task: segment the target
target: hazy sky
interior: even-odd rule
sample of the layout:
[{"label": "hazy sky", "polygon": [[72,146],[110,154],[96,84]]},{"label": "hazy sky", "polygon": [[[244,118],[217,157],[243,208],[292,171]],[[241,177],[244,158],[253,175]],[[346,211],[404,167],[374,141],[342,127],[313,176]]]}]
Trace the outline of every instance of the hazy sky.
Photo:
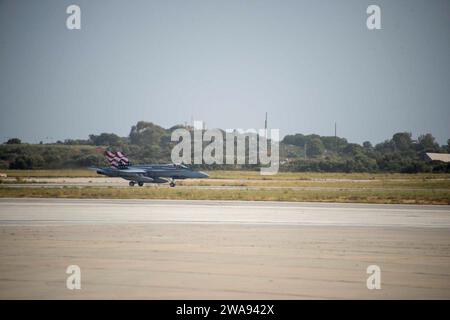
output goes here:
[{"label": "hazy sky", "polygon": [[[264,126],[264,112],[269,112],[269,128],[280,128],[282,135],[293,133],[334,135],[334,121],[338,122],[338,134],[354,142],[370,141],[381,142],[399,131],[410,131],[414,136],[431,131],[442,145],[450,136],[450,0],[335,1],[237,0],[80,1],[36,1],[0,0],[0,141],[14,136],[32,142],[71,138],[86,138],[91,133],[111,132],[127,136],[131,126],[140,120],[150,121],[166,127],[196,119],[206,121],[208,127],[233,128],[260,128]],[[366,8],[370,3],[381,6],[382,30],[369,31],[366,26]],[[66,25],[66,7],[77,3],[81,8],[81,30],[67,30]]]}]

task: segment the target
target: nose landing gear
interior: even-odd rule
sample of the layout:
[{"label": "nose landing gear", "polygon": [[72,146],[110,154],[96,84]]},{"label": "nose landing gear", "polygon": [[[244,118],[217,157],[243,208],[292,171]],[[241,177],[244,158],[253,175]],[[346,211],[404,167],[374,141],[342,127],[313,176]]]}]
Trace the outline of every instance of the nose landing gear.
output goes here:
[{"label": "nose landing gear", "polygon": [[171,187],[175,187],[176,185],[175,180],[173,179],[171,179],[169,185]]},{"label": "nose landing gear", "polygon": [[129,184],[129,186],[133,187],[135,184],[135,182],[134,181],[130,181]]}]

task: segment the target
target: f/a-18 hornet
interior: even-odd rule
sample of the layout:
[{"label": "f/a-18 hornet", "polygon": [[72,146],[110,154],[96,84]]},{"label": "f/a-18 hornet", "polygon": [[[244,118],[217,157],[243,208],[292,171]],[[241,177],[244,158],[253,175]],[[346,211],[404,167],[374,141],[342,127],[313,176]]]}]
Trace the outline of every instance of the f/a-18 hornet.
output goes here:
[{"label": "f/a-18 hornet", "polygon": [[111,167],[96,168],[98,174],[104,175],[110,177],[119,177],[130,181],[128,185],[133,186],[137,183],[140,187],[147,183],[169,183],[171,187],[175,187],[175,180],[195,178],[209,178],[206,173],[199,171],[195,171],[184,165],[168,164],[154,164],[132,165],[127,157],[121,152],[117,152],[105,151],[105,156]]}]

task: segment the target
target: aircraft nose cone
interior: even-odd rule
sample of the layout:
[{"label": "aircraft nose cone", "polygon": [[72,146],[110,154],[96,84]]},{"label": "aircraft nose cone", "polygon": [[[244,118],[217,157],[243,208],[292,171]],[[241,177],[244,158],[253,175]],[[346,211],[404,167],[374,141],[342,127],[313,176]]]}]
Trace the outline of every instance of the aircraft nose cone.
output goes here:
[{"label": "aircraft nose cone", "polygon": [[200,171],[199,173],[198,171],[200,178],[208,178],[209,176],[209,175],[205,173]]}]

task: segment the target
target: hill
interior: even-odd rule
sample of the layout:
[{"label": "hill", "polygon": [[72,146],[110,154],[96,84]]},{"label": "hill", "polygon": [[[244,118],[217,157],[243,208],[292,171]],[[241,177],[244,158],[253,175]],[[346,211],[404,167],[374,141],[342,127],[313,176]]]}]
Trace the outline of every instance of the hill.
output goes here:
[{"label": "hill", "polygon": [[[430,133],[422,135],[416,140],[412,139],[411,133],[405,132],[398,132],[390,139],[375,145],[368,141],[362,144],[350,143],[343,137],[297,134],[285,136],[280,143],[280,149],[281,171],[342,172],[401,172],[405,173],[426,172],[450,172],[450,164],[439,162],[426,162],[423,157],[425,152],[436,152],[441,153],[450,152],[450,138],[447,145],[440,146]],[[69,139],[52,144],[29,144],[21,143],[19,139],[11,139],[0,147],[0,169],[48,169],[77,168],[93,166],[107,166],[103,156],[103,149],[120,150],[127,154],[134,163],[170,163],[170,153],[175,143],[171,141],[171,134],[173,130],[184,126],[178,125],[167,129],[150,122],[141,121],[131,127],[130,134],[126,137],[121,137],[113,133],[92,134],[85,140],[79,140]],[[255,165],[196,165],[196,166],[210,169],[255,169]]]}]

